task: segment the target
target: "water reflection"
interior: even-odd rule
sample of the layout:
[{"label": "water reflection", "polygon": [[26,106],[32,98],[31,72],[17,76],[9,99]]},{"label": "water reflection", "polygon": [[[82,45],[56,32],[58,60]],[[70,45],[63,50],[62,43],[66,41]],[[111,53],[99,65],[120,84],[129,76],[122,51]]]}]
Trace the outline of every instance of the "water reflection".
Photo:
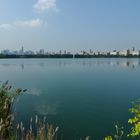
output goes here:
[{"label": "water reflection", "polygon": [[[15,103],[16,108],[15,112],[16,112],[20,113],[19,119],[21,119],[22,120],[24,115],[28,116],[29,119],[33,114],[41,116],[52,116],[57,115],[57,112],[60,105],[60,101],[56,100],[50,98],[49,94],[45,93],[47,92],[39,88],[38,89],[36,88],[30,88],[27,93],[27,94],[22,97],[18,98],[16,105]],[[20,98],[20,101],[18,101],[19,100]]]},{"label": "water reflection", "polygon": [[43,115],[43,116],[52,115],[56,115],[57,113],[57,105],[53,104],[49,105],[51,104],[41,104],[43,105],[36,106],[35,110],[36,114]]},{"label": "water reflection", "polygon": [[24,64],[21,64],[21,69],[24,70]]},{"label": "water reflection", "polygon": [[117,66],[121,67],[134,69],[135,68],[140,66],[140,59],[135,59],[127,58],[129,59],[123,58],[124,59],[118,58],[113,58],[115,59],[110,58],[106,58],[102,59],[103,58],[96,58],[98,59],[92,58],[94,59],[31,59],[33,60],[27,59],[15,59],[14,61],[12,60],[0,60],[0,66],[3,67],[19,67],[23,70],[27,67],[32,66],[49,67],[65,67],[73,65],[79,65],[83,67],[93,67],[98,65],[98,66],[102,65],[111,66]]},{"label": "water reflection", "polygon": [[30,88],[27,93],[34,96],[40,96],[42,92],[41,91],[41,90],[34,88]]},{"label": "water reflection", "polygon": [[34,102],[30,103],[32,104],[32,110],[34,113],[42,116],[55,115],[57,114],[57,108],[58,108],[60,103],[56,100],[53,99],[53,100],[50,99],[46,91],[46,88],[45,91],[42,90],[38,88],[39,89],[35,88],[30,88],[28,91],[28,95],[32,96],[30,97],[34,99]]}]

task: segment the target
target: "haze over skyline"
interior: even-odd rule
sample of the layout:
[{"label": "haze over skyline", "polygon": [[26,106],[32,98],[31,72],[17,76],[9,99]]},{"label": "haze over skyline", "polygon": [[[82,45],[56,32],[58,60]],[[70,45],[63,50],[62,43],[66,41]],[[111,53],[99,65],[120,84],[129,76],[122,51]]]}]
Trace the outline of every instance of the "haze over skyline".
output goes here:
[{"label": "haze over skyline", "polygon": [[119,50],[131,48],[135,46],[136,49],[140,49],[140,39],[139,41],[140,33],[140,0],[75,0],[24,0],[1,0],[0,3],[0,50],[5,49],[15,50],[19,50],[21,48],[22,44],[26,50],[35,50],[44,49],[47,51],[51,51],[66,50],[70,51],[89,50],[89,49],[103,51],[113,50],[115,49]]}]

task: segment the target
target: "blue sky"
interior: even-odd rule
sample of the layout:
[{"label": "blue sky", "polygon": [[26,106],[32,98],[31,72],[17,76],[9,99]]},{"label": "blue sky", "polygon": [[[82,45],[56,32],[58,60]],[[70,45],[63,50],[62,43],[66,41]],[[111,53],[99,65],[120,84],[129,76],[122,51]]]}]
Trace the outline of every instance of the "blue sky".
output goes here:
[{"label": "blue sky", "polygon": [[120,50],[134,47],[140,50],[140,1],[138,0],[0,0],[0,50],[4,49],[17,50],[23,45],[26,50],[35,50],[44,49],[47,51],[56,51],[63,50],[74,51],[87,50],[91,49],[97,51],[97,50],[102,51],[114,50],[115,49]]}]

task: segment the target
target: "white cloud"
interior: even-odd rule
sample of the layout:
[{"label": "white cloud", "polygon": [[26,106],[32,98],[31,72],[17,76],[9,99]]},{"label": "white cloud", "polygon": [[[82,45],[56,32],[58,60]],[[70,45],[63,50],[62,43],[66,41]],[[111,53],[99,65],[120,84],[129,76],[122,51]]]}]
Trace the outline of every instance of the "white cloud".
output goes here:
[{"label": "white cloud", "polygon": [[9,30],[7,29],[20,28],[37,28],[47,25],[45,24],[47,23],[42,20],[38,19],[34,19],[32,20],[27,20],[21,21],[23,20],[17,21],[16,21],[10,24],[8,23],[4,24],[0,24],[0,29],[5,29]]},{"label": "white cloud", "polygon": [[0,24],[0,29],[2,29],[9,30],[10,29],[14,27],[10,24]]},{"label": "white cloud", "polygon": [[36,28],[41,27],[44,23],[42,20],[38,19],[32,19],[34,20],[22,21],[18,21],[14,22],[13,26],[14,25],[16,27],[23,27]]},{"label": "white cloud", "polygon": [[33,7],[37,10],[41,12],[42,11],[48,11],[52,10],[57,11],[56,0],[38,0],[37,2]]}]

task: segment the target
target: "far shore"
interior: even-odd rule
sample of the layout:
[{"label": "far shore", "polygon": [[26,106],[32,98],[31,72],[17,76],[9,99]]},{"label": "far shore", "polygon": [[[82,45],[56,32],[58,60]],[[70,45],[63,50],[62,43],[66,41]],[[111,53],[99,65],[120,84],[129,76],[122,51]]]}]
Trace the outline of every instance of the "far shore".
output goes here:
[{"label": "far shore", "polygon": [[18,59],[24,58],[28,59],[35,58],[140,58],[140,55],[136,56],[129,55],[127,56],[113,55],[115,56],[111,55],[87,55],[75,54],[77,55],[71,54],[56,54],[54,55],[0,55],[0,59],[16,59],[20,58]]}]

